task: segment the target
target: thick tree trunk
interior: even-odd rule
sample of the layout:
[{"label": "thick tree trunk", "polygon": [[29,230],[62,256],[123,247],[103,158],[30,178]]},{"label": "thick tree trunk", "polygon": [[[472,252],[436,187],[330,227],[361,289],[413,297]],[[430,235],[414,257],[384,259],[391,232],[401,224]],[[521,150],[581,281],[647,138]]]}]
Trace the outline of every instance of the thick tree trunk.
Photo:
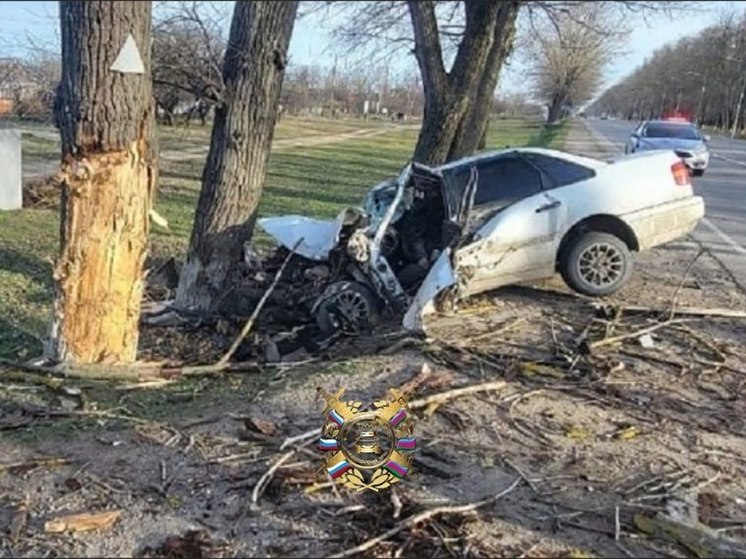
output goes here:
[{"label": "thick tree trunk", "polygon": [[[101,1],[61,1],[60,6],[62,61],[62,75],[57,117],[62,141],[62,163],[61,246],[54,273],[56,292],[53,323],[46,351],[48,357],[56,361],[83,363],[131,362],[136,358],[139,313],[143,289],[143,267],[147,250],[149,217],[157,174],[154,157],[154,108],[150,72],[151,2]],[[145,73],[122,73],[110,69],[130,33],[133,37],[145,69]]]},{"label": "thick tree trunk", "polygon": [[239,1],[235,5],[227,50],[223,66],[223,79],[226,86],[222,99],[216,107],[210,148],[202,178],[202,184],[188,254],[181,276],[175,304],[180,308],[211,312],[236,278],[242,258],[243,244],[252,237],[258,203],[263,189],[285,67],[287,51],[298,5],[295,1]]},{"label": "thick tree trunk", "polygon": [[493,99],[499,78],[500,72],[511,51],[515,36],[516,20],[520,6],[519,2],[501,2],[499,6],[492,44],[484,69],[461,121],[450,148],[448,157],[449,161],[471,155],[479,149],[484,149],[486,142],[486,134]]},{"label": "thick tree trunk", "polygon": [[564,102],[563,98],[558,97],[554,97],[548,108],[548,112],[547,123],[551,124],[557,122],[561,118],[562,114],[562,109]]},{"label": "thick tree trunk", "polygon": [[477,146],[477,150],[484,150],[486,147],[487,141],[488,123],[485,123],[485,124],[481,137]]},{"label": "thick tree trunk", "polygon": [[413,157],[417,161],[432,165],[439,165],[447,160],[462,120],[469,106],[470,98],[478,88],[481,80],[486,71],[498,21],[498,14],[502,3],[491,0],[472,0],[465,3],[466,23],[463,40],[458,49],[451,72],[445,72],[433,2],[429,0],[410,0],[408,4],[415,38],[415,53],[422,76],[425,101],[423,122]]}]

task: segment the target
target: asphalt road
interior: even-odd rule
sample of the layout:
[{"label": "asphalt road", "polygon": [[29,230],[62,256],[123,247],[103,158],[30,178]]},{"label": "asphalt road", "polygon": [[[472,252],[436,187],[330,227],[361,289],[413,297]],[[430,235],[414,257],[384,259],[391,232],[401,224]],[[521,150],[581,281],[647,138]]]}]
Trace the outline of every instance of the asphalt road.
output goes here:
[{"label": "asphalt road", "polygon": [[[746,290],[746,141],[714,137],[709,144],[711,156],[708,168],[703,177],[693,177],[694,191],[705,199],[706,215],[694,233],[694,237],[700,242],[728,269],[741,288]],[[636,122],[609,120],[588,120],[587,123],[596,134],[598,139],[604,139],[611,143],[619,153],[623,153],[625,143],[636,126]]]}]

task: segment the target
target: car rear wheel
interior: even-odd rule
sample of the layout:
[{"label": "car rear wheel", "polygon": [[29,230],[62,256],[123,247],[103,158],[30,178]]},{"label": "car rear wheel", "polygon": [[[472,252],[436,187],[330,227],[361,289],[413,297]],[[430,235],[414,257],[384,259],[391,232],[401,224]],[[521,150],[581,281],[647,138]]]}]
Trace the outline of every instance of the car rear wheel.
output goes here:
[{"label": "car rear wheel", "polygon": [[590,232],[579,237],[569,246],[560,262],[560,271],[564,280],[569,287],[580,293],[591,296],[598,297],[609,295],[619,290],[628,280],[631,275],[633,267],[633,258],[626,244],[619,238],[611,234],[596,232]]},{"label": "car rear wheel", "polygon": [[381,304],[380,300],[372,290],[360,283],[348,281],[343,281],[332,284],[329,289],[329,294],[318,307],[315,314],[317,324],[325,336],[338,332],[350,335],[359,333],[374,326],[379,316]]}]

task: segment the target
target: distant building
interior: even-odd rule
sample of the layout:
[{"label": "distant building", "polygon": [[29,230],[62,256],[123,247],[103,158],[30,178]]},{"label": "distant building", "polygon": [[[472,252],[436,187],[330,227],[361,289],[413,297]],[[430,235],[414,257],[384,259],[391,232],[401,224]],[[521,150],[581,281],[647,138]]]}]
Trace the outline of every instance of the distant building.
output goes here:
[{"label": "distant building", "polygon": [[13,58],[3,56],[0,60],[0,115],[7,115],[12,113],[16,108],[17,103],[30,99],[39,92],[39,87],[31,78],[30,72],[21,62]]}]

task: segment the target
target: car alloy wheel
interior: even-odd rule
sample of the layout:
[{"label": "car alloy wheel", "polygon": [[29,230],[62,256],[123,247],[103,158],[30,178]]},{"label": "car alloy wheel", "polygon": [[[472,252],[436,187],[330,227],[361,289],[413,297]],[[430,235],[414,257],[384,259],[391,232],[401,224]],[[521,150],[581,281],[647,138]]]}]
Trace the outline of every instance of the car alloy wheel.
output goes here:
[{"label": "car alloy wheel", "polygon": [[340,332],[347,335],[354,335],[370,327],[375,323],[379,313],[379,303],[374,293],[365,286],[356,282],[343,281],[330,286],[331,294],[324,298],[317,311],[317,323],[325,334]]},{"label": "car alloy wheel", "polygon": [[624,257],[616,247],[608,243],[600,242],[589,246],[581,253],[577,263],[579,276],[585,281],[590,284],[597,287],[606,287],[618,282],[624,272]]},{"label": "car alloy wheel", "polygon": [[630,278],[633,268],[633,260],[627,244],[617,236],[607,233],[592,231],[579,234],[570,240],[559,256],[560,260],[559,270],[563,278],[569,287],[582,294],[594,297],[601,297],[609,295],[619,290]]}]

